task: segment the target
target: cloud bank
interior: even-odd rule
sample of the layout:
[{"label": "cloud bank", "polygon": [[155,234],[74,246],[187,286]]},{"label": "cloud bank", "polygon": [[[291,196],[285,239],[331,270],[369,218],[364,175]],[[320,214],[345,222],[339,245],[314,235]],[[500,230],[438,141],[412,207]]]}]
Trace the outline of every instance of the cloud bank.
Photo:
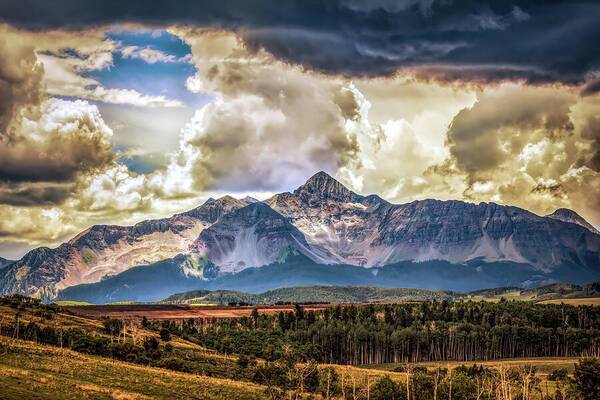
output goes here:
[{"label": "cloud bank", "polygon": [[[417,0],[360,2],[352,0],[287,2],[275,8],[272,2],[132,2],[61,1],[55,11],[33,1],[25,12],[21,2],[6,1],[0,9],[0,53],[0,120],[0,240],[40,244],[56,243],[93,222],[126,223],[190,207],[214,192],[273,192],[292,189],[318,170],[326,170],[360,193],[377,193],[396,203],[431,197],[514,204],[544,215],[559,207],[571,207],[598,226],[600,222],[600,140],[599,53],[595,51],[599,28],[600,7],[590,2],[544,2],[530,1],[492,2]],[[186,90],[208,100],[194,111],[177,100],[132,89],[105,87],[94,74],[115,67],[113,56],[141,60],[147,68],[168,68],[185,65],[196,69],[186,80]],[[136,173],[123,164],[124,155],[144,151],[130,145],[155,141],[152,151],[163,150],[162,142],[113,121],[157,120],[193,114],[180,133],[178,146],[149,172]],[[192,53],[180,58],[147,44],[125,45],[107,38],[107,32],[114,28],[138,30],[165,29],[188,45]],[[129,143],[123,154],[112,145]],[[139,110],[152,107],[152,119]],[[95,102],[114,104],[100,109]]]},{"label": "cloud bank", "polygon": [[423,0],[358,2],[353,0],[313,1],[290,1],[274,6],[272,1],[250,2],[227,0],[217,2],[185,0],[174,3],[161,0],[150,2],[139,0],[125,2],[105,1],[101,5],[93,1],[60,1],[53,7],[46,7],[43,2],[32,2],[24,9],[21,1],[9,0],[3,3],[0,19],[19,26],[36,29],[60,28],[75,29],[123,23],[158,25],[189,25],[238,33],[252,52],[267,51],[278,59],[327,74],[351,76],[386,76],[403,69],[438,79],[488,82],[509,79],[521,79],[530,82],[560,82],[574,84],[586,82],[589,73],[599,70],[600,56],[594,49],[600,30],[597,21],[600,16],[600,5],[584,1],[563,1],[545,2],[533,0],[491,1],[457,0],[453,1]]}]

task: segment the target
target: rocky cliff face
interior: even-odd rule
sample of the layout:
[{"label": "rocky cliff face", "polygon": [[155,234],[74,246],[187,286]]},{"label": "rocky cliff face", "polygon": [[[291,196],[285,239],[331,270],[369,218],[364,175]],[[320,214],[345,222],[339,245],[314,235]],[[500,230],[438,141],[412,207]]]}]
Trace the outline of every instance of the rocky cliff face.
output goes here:
[{"label": "rocky cliff face", "polygon": [[595,268],[600,268],[600,236],[578,225],[568,224],[549,218],[541,217],[520,208],[487,203],[473,204],[456,201],[443,202],[434,200],[425,200],[392,207],[382,222],[380,235],[371,245],[382,250],[380,258],[373,262],[379,265],[402,259],[422,260],[441,259],[453,262],[463,262],[476,259],[482,259],[488,261],[510,261],[531,264],[546,272],[561,264],[570,263]]},{"label": "rocky cliff face", "polygon": [[307,241],[312,247],[327,255],[326,264],[343,263],[357,265],[370,265],[369,252],[371,243],[377,234],[382,217],[392,205],[384,200],[376,196],[360,196],[350,191],[327,174],[320,172],[309,179],[306,184],[302,186],[292,193],[284,193],[276,195],[266,201],[269,206],[289,219],[291,223],[305,235]]},{"label": "rocky cliff face", "polygon": [[443,260],[455,263],[510,261],[534,267],[536,273],[546,274],[567,266],[581,268],[600,277],[600,236],[590,224],[571,210],[559,210],[550,216],[542,217],[520,208],[488,203],[472,204],[459,201],[424,200],[400,205],[392,204],[375,195],[365,196],[356,194],[325,173],[320,171],[295,191],[278,194],[261,203],[254,199],[240,200],[227,196],[217,200],[212,199],[196,209],[161,220],[145,221],[131,227],[96,225],[55,249],[41,248],[32,251],[20,260],[0,270],[0,294],[17,293],[53,297],[59,289],[83,283],[97,282],[110,275],[118,274],[136,265],[170,258],[180,253],[191,253],[219,268],[220,273],[236,273],[250,267],[258,267],[284,260],[289,252],[302,254],[317,264],[345,264],[369,267],[379,267],[407,260],[416,261]]},{"label": "rocky cliff face", "polygon": [[0,272],[0,294],[20,293],[44,297],[53,297],[58,290],[78,284],[98,282],[104,277],[118,274],[136,265],[146,264],[173,257],[182,252],[186,252],[202,230],[215,222],[223,215],[235,209],[245,206],[245,202],[226,196],[217,200],[211,199],[195,209],[163,219],[143,221],[133,226],[95,225],[65,243],[54,249],[44,247],[32,250],[21,259]]},{"label": "rocky cliff face", "polygon": [[195,252],[206,256],[213,262],[220,267],[221,272],[237,272],[250,267],[258,267],[276,262],[280,260],[284,261],[289,251],[299,252],[317,261],[323,261],[323,257],[316,252],[311,250],[303,235],[283,216],[262,202],[256,202],[225,215],[220,221],[203,231],[193,246]]},{"label": "rocky cliff face", "polygon": [[371,266],[380,266],[404,260],[424,261],[429,260],[445,260],[458,263],[479,259],[487,261],[511,261],[530,264],[544,271],[550,271],[556,266],[567,263],[600,269],[600,237],[592,230],[585,227],[583,218],[578,224],[564,222],[555,218],[541,217],[522,209],[490,203],[472,204],[459,201],[424,200],[401,205],[393,205],[374,195],[365,197],[353,193],[325,173],[318,173],[293,193],[278,194],[265,202],[274,209],[288,218],[305,236],[311,247],[325,250],[333,256],[327,262]]}]

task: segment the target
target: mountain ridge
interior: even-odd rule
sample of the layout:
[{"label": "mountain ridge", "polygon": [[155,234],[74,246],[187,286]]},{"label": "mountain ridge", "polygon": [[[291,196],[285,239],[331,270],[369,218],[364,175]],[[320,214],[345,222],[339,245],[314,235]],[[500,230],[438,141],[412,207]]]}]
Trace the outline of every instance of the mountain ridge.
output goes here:
[{"label": "mountain ridge", "polygon": [[301,254],[320,265],[349,265],[371,268],[407,261],[419,262],[444,260],[456,265],[478,260],[482,262],[508,262],[530,265],[542,274],[548,274],[563,264],[582,271],[572,274],[600,274],[600,236],[584,224],[590,224],[571,210],[561,211],[548,216],[540,216],[524,209],[492,203],[471,203],[455,200],[445,201],[430,199],[401,204],[390,203],[376,195],[364,196],[353,192],[328,174],[321,170],[292,192],[279,193],[264,201],[242,200],[229,196],[209,200],[194,209],[161,219],[144,221],[132,226],[94,225],[55,249],[43,248],[35,249],[0,271],[0,294],[20,293],[51,298],[66,287],[97,282],[108,276],[120,274],[135,266],[169,259],[179,254],[193,254],[214,264],[222,274],[241,272],[245,269],[272,265],[291,252]]},{"label": "mountain ridge", "polygon": [[0,276],[0,294],[20,293],[49,299],[66,287],[100,281],[103,277],[120,273],[134,266],[174,257],[187,249],[197,237],[201,230],[215,222],[221,215],[246,204],[229,196],[219,199],[210,199],[194,209],[165,218],[153,220],[146,220],[131,226],[107,225],[93,225],[68,241],[55,248],[42,247],[31,250],[20,259],[1,271]]}]

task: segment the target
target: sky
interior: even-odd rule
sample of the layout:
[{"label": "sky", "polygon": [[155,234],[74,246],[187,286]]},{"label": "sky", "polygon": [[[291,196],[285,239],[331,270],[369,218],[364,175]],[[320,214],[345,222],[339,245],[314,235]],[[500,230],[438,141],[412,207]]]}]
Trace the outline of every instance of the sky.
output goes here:
[{"label": "sky", "polygon": [[544,216],[563,206],[574,210],[597,227],[600,223],[600,3],[585,1],[344,0],[318,1],[180,1],[0,0],[0,257],[17,258],[36,246],[56,246],[92,224],[129,224],[193,208],[208,198],[228,194],[266,198],[276,192],[293,190],[317,171],[324,170],[360,194],[376,193],[395,204],[430,198],[515,205]]}]

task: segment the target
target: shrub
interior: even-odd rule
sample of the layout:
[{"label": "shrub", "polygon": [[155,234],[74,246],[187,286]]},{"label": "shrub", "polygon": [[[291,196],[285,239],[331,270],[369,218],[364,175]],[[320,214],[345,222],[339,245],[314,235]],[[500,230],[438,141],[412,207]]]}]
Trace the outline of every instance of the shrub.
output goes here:
[{"label": "shrub", "polygon": [[247,368],[249,364],[249,357],[243,354],[238,357],[237,364],[240,368]]},{"label": "shrub", "polygon": [[103,320],[103,323],[105,332],[111,335],[119,335],[123,329],[123,321],[117,319],[113,319],[107,318]]},{"label": "shrub", "polygon": [[567,380],[568,374],[566,369],[562,368],[561,369],[557,369],[552,371],[548,376],[548,380],[553,381],[563,381]]},{"label": "shrub", "polygon": [[117,359],[130,361],[131,360],[135,360],[142,352],[141,347],[133,345],[132,343],[110,343],[107,348],[110,357]]},{"label": "shrub", "polygon": [[165,328],[162,328],[159,333],[161,340],[167,342],[171,340],[171,334],[169,330]]},{"label": "shrub", "polygon": [[176,357],[168,357],[162,359],[158,362],[157,366],[168,369],[183,372],[192,372],[193,369],[191,365],[185,361],[180,359]]},{"label": "shrub", "polygon": [[401,400],[405,398],[405,393],[402,389],[400,385],[392,380],[388,375],[385,375],[376,382],[371,391],[370,400]]},{"label": "shrub", "polygon": [[578,364],[575,365],[575,370],[573,380],[574,389],[578,392],[583,400],[595,400],[600,399],[600,359],[596,358],[581,359]]},{"label": "shrub", "polygon": [[84,332],[69,331],[67,334],[69,347],[74,350],[79,352],[96,355],[102,355],[104,356],[108,354],[108,346],[109,342],[106,338],[90,336]]}]

